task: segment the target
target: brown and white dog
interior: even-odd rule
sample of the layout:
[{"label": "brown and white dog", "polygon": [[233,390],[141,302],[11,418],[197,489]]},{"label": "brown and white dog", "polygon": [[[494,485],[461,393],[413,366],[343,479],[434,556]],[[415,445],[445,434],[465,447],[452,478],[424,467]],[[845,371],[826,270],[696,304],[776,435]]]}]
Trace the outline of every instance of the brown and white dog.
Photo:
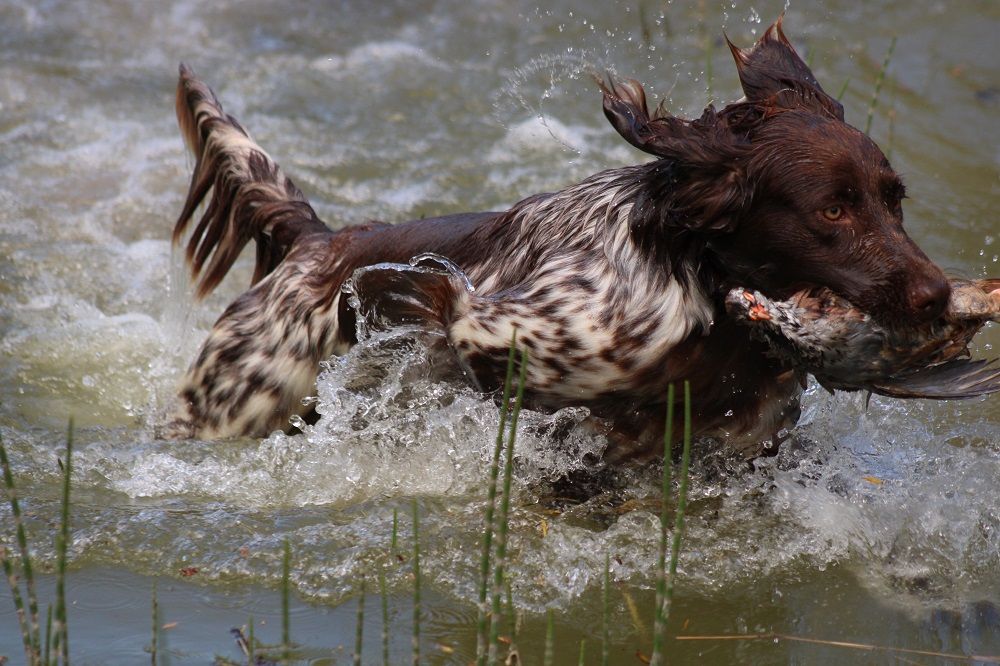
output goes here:
[{"label": "brown and white dog", "polygon": [[610,460],[637,457],[652,451],[670,382],[691,380],[695,433],[724,435],[747,456],[758,455],[774,434],[796,420],[803,374],[768,357],[763,346],[727,317],[721,300],[729,287],[740,284],[780,297],[807,286],[825,286],[881,320],[925,321],[939,316],[949,299],[949,282],[902,229],[903,185],[876,144],[844,121],[842,105],[825,93],[782,32],[780,19],[750,50],[731,47],[746,98],[717,111],[710,106],[697,120],[683,120],[658,109],[650,116],[641,84],[631,81],[603,85],[605,115],[628,142],[658,158],[647,163],[602,172],[560,191],[531,196],[503,212],[460,214],[393,225],[373,222],[332,231],[318,218],[304,195],[222,107],[211,90],[182,65],[176,105],[181,129],[197,160],[187,198],[173,234],[179,242],[200,203],[211,193],[207,207],[188,241],[187,254],[200,298],[217,286],[250,239],[256,243],[256,268],[251,287],[224,311],[182,382],[179,408],[168,430],[175,436],[213,438],[241,435],[262,436],[287,424],[313,390],[320,362],[354,345],[358,316],[373,326],[416,324],[439,329],[473,381],[486,391],[498,386],[513,334],[530,351],[527,385],[533,404],[550,408],[582,404],[614,424]]}]

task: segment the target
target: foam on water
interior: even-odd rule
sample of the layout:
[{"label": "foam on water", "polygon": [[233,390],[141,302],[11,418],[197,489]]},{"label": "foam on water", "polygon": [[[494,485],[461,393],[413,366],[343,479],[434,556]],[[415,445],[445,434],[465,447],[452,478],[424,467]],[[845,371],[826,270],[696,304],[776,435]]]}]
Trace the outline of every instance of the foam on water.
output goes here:
[{"label": "foam on water", "polygon": [[[296,552],[295,584],[303,594],[339,602],[356,591],[359,579],[389,561],[393,509],[402,514],[400,540],[409,545],[409,499],[418,499],[428,585],[464,600],[474,599],[487,470],[498,422],[496,397],[477,394],[420,341],[402,334],[374,337],[324,367],[315,392],[320,421],[299,434],[222,442],[157,440],[154,433],[181,374],[213,321],[250,278],[246,259],[206,303],[193,307],[167,239],[190,174],[171,112],[176,61],[186,59],[214,85],[227,107],[284,167],[334,226],[374,216],[392,220],[464,210],[497,209],[528,194],[559,187],[598,170],[643,159],[606,126],[590,72],[642,77],[680,116],[698,115],[705,101],[705,41],[682,10],[670,16],[676,33],[646,44],[621,24],[635,7],[600,3],[586,16],[577,8],[534,12],[541,32],[505,6],[392,7],[392,25],[346,5],[329,21],[305,14],[283,29],[287,10],[244,2],[236,9],[183,1],[136,12],[71,4],[42,15],[32,2],[8,3],[24,15],[3,45],[13,57],[0,67],[0,175],[0,338],[3,424],[33,533],[47,536],[56,508],[59,454],[67,415],[78,416],[72,560],[121,564],[155,576],[196,565],[201,580],[276,580],[283,538]],[[713,443],[699,443],[692,473],[691,504],[680,566],[687,592],[724,600],[761,581],[817,580],[828,570],[849,571],[873,596],[903,606],[959,608],[1000,591],[1000,515],[994,486],[1000,473],[1000,422],[990,401],[947,405],[874,399],[868,411],[861,396],[829,396],[814,389],[806,395],[804,421],[777,456],[748,469]],[[526,610],[567,609],[598,589],[607,552],[615,580],[650,589],[656,553],[659,465],[616,470],[600,494],[555,516],[546,507],[561,475],[598,472],[604,440],[587,426],[585,409],[565,409],[555,414],[523,413],[516,456],[511,551],[515,601]],[[999,153],[982,138],[985,116],[952,116],[977,110],[960,78],[936,75],[941,94],[917,102],[900,94],[895,157],[921,191],[907,210],[910,230],[934,229],[918,239],[956,262],[977,254],[990,227],[989,175]],[[823,84],[862,74],[820,21],[813,23]],[[712,54],[717,98],[739,96],[722,44]],[[868,102],[870,87],[852,84],[847,96],[858,118]],[[408,566],[391,562],[389,586],[409,590]],[[920,22],[922,34],[944,53],[937,21]],[[510,32],[506,53],[488,41],[499,25]],[[35,540],[42,562],[54,561],[48,539]],[[649,14],[652,30],[667,32],[666,16]],[[0,526],[10,526],[9,509],[0,503]],[[880,5],[866,15],[883,28]],[[851,609],[831,609],[834,622]]]},{"label": "foam on water", "polygon": [[[119,494],[137,509],[94,509],[76,547],[97,557],[117,560],[133,549],[157,544],[149,566],[183,566],[185,561],[201,561],[206,577],[262,573],[281,539],[288,536],[300,559],[299,586],[304,593],[336,599],[353,592],[356,576],[387,556],[392,507],[414,496],[424,505],[425,567],[438,586],[468,600],[473,597],[478,541],[489,462],[499,415],[493,397],[481,395],[442,371],[429,347],[408,333],[378,335],[329,363],[318,381],[319,421],[296,436],[277,433],[261,441],[201,442],[129,442],[129,432],[92,432],[77,456],[77,472],[92,489]],[[805,423],[775,458],[759,461],[752,470],[731,458],[719,444],[699,443],[692,471],[691,502],[681,566],[686,588],[709,596],[768,577],[787,581],[835,566],[844,567],[881,597],[904,605],[921,600],[958,607],[999,586],[1000,516],[990,491],[1000,471],[995,442],[1000,429],[986,421],[976,423],[977,441],[963,444],[963,427],[941,406],[874,400],[867,411],[860,396],[829,396],[813,388],[806,397]],[[571,409],[548,415],[527,411],[522,415],[516,457],[511,569],[517,598],[524,609],[564,608],[600,583],[605,553],[612,553],[614,579],[650,588],[657,551],[659,465],[617,470],[602,493],[554,518],[534,508],[561,475],[597,471],[605,441],[585,425],[586,410]],[[249,559],[231,553],[249,548]]]}]

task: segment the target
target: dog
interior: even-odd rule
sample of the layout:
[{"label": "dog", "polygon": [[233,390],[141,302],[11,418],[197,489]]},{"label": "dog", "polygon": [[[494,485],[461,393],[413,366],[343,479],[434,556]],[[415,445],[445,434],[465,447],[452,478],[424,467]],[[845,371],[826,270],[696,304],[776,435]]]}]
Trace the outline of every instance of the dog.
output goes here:
[{"label": "dog", "polygon": [[905,233],[902,214],[903,184],[873,140],[844,122],[843,106],[825,92],[785,36],[779,18],[750,49],[730,45],[745,97],[717,111],[711,105],[694,121],[675,117],[661,106],[650,114],[642,85],[633,80],[600,82],[605,116],[625,141],[656,158],[649,162],[603,171],[557,192],[533,195],[501,212],[459,214],[392,225],[376,221],[331,231],[318,217],[304,195],[222,106],[210,88],[182,64],[177,95],[178,124],[196,161],[188,193],[172,237],[179,244],[202,201],[209,202],[187,241],[186,254],[199,298],[213,291],[251,239],[257,247],[253,284],[222,313],[184,378],[168,434],[178,437],[264,436],[307,410],[302,399],[313,392],[320,362],[355,345],[359,320],[367,329],[413,325],[440,332],[472,382],[485,392],[501,384],[512,340],[527,350],[526,387],[531,404],[550,409],[582,404],[610,427],[607,460],[642,459],[660,450],[668,385],[688,380],[691,387],[693,433],[722,436],[748,459],[768,450],[796,420],[805,373],[769,357],[764,346],[726,316],[722,299],[737,284],[780,298],[808,286],[825,287],[882,321],[928,321],[940,316],[949,299],[949,281]]}]

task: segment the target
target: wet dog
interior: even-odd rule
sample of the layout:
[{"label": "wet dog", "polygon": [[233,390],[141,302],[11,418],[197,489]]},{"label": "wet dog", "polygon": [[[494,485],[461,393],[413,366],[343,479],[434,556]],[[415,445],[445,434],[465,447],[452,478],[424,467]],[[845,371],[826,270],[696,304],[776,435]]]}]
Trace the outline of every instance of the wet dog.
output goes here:
[{"label": "wet dog", "polygon": [[745,98],[718,111],[710,107],[695,121],[672,116],[661,107],[650,113],[641,84],[631,81],[602,83],[604,112],[618,133],[634,146],[656,157],[651,162],[605,171],[556,192],[531,196],[503,212],[459,214],[392,225],[376,222],[331,230],[319,219],[303,194],[221,105],[211,90],[182,65],[177,100],[178,123],[196,161],[188,195],[173,234],[179,243],[203,200],[209,201],[186,246],[199,298],[213,290],[251,239],[256,244],[256,267],[250,288],[225,309],[184,378],[170,434],[187,437],[263,436],[303,411],[302,398],[313,392],[319,362],[355,344],[358,317],[370,328],[413,325],[441,332],[473,383],[488,392],[500,383],[512,337],[528,350],[527,387],[532,404],[548,408],[582,404],[612,424],[609,460],[640,457],[657,449],[669,383],[691,380],[694,432],[723,435],[746,456],[757,455],[778,431],[795,423],[804,373],[766,355],[766,348],[726,315],[723,300],[728,289],[739,284],[780,298],[808,286],[825,287],[882,320],[926,321],[939,316],[949,300],[949,282],[902,229],[904,186],[874,142],[844,121],[842,105],[826,94],[784,35],[778,20],[751,49],[732,48]]}]

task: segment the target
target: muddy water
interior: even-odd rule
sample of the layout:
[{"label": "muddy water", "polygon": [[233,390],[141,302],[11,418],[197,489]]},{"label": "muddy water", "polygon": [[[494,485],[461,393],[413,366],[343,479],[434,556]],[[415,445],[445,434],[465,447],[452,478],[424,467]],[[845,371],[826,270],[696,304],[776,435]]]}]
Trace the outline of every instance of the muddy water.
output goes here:
[{"label": "muddy water", "polygon": [[[349,651],[360,582],[387,573],[395,659],[405,660],[409,634],[411,565],[390,553],[393,511],[400,509],[400,546],[409,548],[411,500],[421,507],[425,583],[425,653],[435,661],[463,663],[474,648],[474,580],[486,461],[497,418],[495,404],[459,384],[432,381],[423,348],[404,338],[374,339],[326,367],[316,388],[323,419],[303,435],[225,442],[163,442],[152,434],[178,378],[218,313],[249,280],[247,259],[207,302],[192,306],[181,260],[167,242],[190,170],[172,115],[175,68],[182,59],[213,84],[226,105],[289,172],[333,227],[373,217],[391,220],[507,206],[525,195],[562,186],[594,171],[643,159],[608,129],[587,71],[609,69],[642,79],[680,115],[739,96],[721,32],[746,45],[784,8],[773,3],[493,3],[300,3],[285,9],[263,2],[7,2],[0,3],[0,427],[13,459],[38,557],[51,568],[59,457],[69,415],[78,423],[70,594],[72,642],[78,663],[133,663],[147,658],[149,589],[158,578],[174,663],[206,663],[216,653],[237,657],[227,629],[255,616],[261,638],[276,641],[280,544],[287,537],[295,553],[293,636],[305,645],[303,657],[322,664]],[[672,631],[693,634],[767,632],[967,654],[1000,654],[1000,400],[940,404],[833,396],[811,389],[798,433],[778,456],[748,471],[708,444],[698,454]],[[828,90],[843,93],[849,121],[861,127],[890,36],[900,36],[871,130],[908,183],[907,227],[933,258],[962,276],[999,275],[998,203],[1000,76],[995,57],[1000,11],[994,2],[830,4],[822,10],[794,3],[787,8],[786,27]],[[648,652],[658,468],[621,470],[604,494],[556,516],[539,504],[564,472],[596,467],[603,442],[576,425],[584,414],[568,411],[525,416],[514,485],[512,592],[523,619],[519,644],[532,663],[541,653],[545,609],[555,609],[560,663],[574,663],[581,638],[596,660],[601,621],[600,582],[605,554],[611,555],[612,663],[635,663],[635,651]],[[703,663],[893,661],[889,656],[805,643],[704,641],[670,644],[674,652]],[[0,590],[0,654],[20,654],[13,605]],[[380,613],[369,595],[366,655],[377,658]],[[1000,339],[994,328],[979,336],[977,354],[989,356]],[[10,543],[10,511],[0,507],[0,538]]]}]

